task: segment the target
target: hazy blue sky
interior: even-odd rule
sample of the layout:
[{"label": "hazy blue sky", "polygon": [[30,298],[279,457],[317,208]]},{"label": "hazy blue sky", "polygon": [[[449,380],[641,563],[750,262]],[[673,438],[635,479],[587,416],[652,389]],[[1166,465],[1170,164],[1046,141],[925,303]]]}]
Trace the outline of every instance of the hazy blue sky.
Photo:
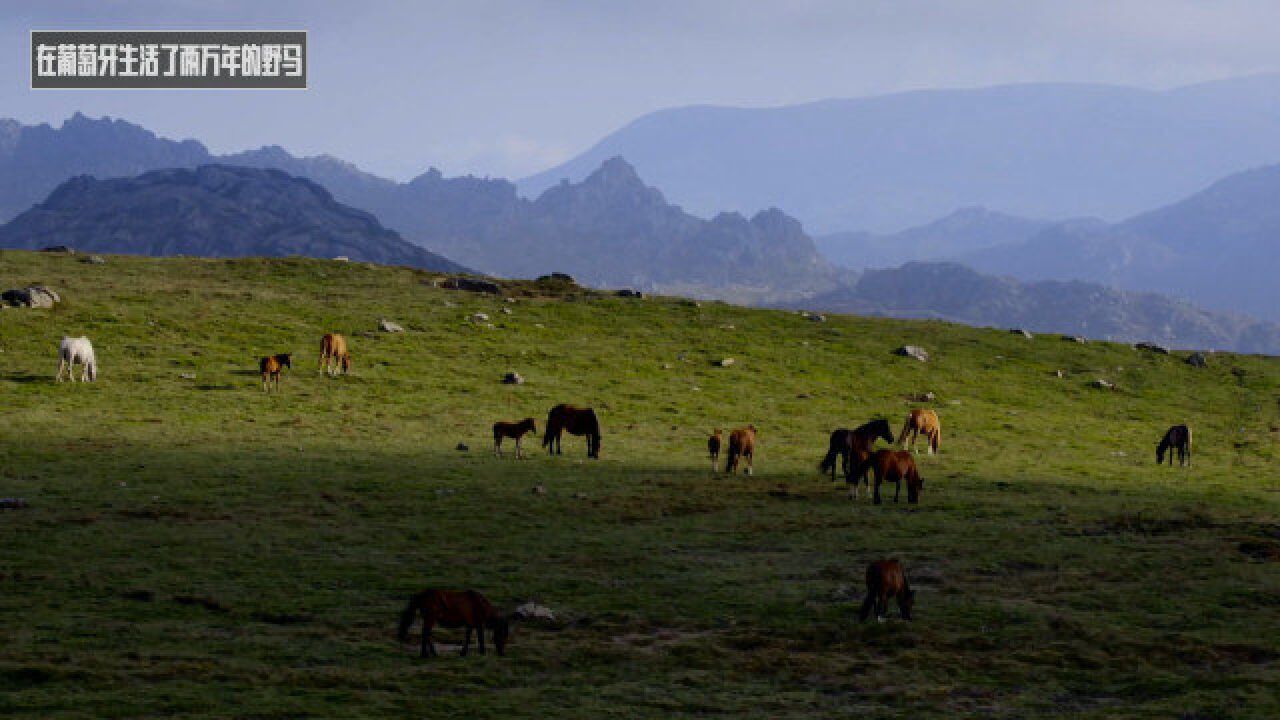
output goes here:
[{"label": "hazy blue sky", "polygon": [[[1280,2],[1157,0],[973,0],[968,2],[788,0],[668,0],[572,2],[465,0],[456,2],[179,0],[132,2],[5,2],[0,30],[0,116],[57,123],[74,111],[127,118],[172,138],[196,137],[220,153],[275,143],[301,154],[331,153],[384,175],[407,179],[433,164],[447,172],[523,176],[567,158],[640,114],[666,107],[701,103],[761,106],[934,87],[959,87],[1040,80],[1105,82],[1159,88],[1230,76],[1280,70],[1274,32],[1280,25]],[[309,29],[311,89],[304,91],[29,91],[28,31],[34,29]]]}]

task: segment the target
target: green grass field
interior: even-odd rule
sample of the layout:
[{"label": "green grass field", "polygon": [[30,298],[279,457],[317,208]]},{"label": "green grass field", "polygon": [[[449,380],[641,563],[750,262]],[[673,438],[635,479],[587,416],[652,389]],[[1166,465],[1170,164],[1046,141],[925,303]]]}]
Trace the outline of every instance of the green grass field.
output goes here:
[{"label": "green grass field", "polygon": [[[531,283],[510,287],[517,301],[432,288],[429,273],[320,261],[109,258],[102,266],[59,255],[0,252],[0,285],[51,284],[65,300],[55,310],[0,309],[0,496],[27,498],[29,508],[0,511],[0,709],[6,717],[930,717],[1275,717],[1280,714],[1280,360],[1217,354],[1204,369],[1118,344],[1079,344],[937,323],[839,317],[818,324],[792,313],[659,298],[624,299],[581,292],[540,297]],[[898,429],[914,395],[929,390],[944,424],[941,454],[919,458],[925,485],[920,505],[854,503],[816,470],[831,429],[886,415]],[[535,599],[558,613],[557,623],[519,625],[506,656],[419,658],[394,640],[395,618],[410,592],[428,586],[479,589],[504,609]],[[594,405],[604,426],[602,459],[588,462],[581,438],[566,438],[564,456],[549,458],[532,440],[527,461],[492,458],[487,428],[497,419],[539,418],[557,401]],[[915,621],[856,622],[868,561],[899,556],[918,591]],[[754,477],[711,475],[704,450],[708,430],[750,422],[761,430]],[[91,336],[101,365],[97,384],[53,383],[61,335]],[[1155,467],[1154,444],[1177,421],[1195,428],[1195,467]],[[351,377],[325,378],[315,367],[322,332],[346,333],[356,362]],[[288,350],[297,356],[277,395],[261,392],[256,358]],[[934,356],[927,365],[890,354],[901,343],[923,344]],[[405,334],[376,333],[380,316],[404,325]],[[499,383],[509,369],[529,379],[519,387]],[[439,631],[437,643],[460,643],[461,631]],[[489,313],[495,328],[468,321],[473,312]],[[1114,392],[1088,386],[1096,377],[1117,383]]]}]

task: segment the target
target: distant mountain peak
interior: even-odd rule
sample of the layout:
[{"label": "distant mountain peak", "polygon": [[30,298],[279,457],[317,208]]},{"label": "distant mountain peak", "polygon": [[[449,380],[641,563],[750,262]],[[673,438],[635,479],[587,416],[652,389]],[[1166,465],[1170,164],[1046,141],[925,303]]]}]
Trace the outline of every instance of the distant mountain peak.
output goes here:
[{"label": "distant mountain peak", "polygon": [[621,156],[614,156],[607,159],[593,172],[584,179],[580,185],[598,187],[632,188],[637,187],[642,188],[646,187],[635,168]]}]

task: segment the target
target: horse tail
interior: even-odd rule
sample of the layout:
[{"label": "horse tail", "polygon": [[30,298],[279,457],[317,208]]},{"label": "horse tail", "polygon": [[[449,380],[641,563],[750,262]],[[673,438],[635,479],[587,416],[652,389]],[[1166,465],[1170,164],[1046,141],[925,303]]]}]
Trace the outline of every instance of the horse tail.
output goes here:
[{"label": "horse tail", "polygon": [[549,411],[543,433],[542,442],[542,447],[546,448],[550,446],[554,438],[560,431],[559,413],[561,406],[556,406]]},{"label": "horse tail", "polygon": [[938,453],[940,444],[941,428],[939,423],[935,423],[931,437],[931,446],[934,453]]},{"label": "horse tail", "polygon": [[402,611],[398,626],[397,637],[400,642],[405,642],[408,638],[409,632],[419,608],[420,604],[418,595],[414,595],[410,597],[407,607]]}]

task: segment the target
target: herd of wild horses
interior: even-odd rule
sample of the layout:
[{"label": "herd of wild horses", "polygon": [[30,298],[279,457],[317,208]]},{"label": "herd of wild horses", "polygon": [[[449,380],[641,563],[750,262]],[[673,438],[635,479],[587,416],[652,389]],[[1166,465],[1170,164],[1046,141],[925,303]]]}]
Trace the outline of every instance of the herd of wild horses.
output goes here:
[{"label": "herd of wild horses", "polygon": [[[874,475],[873,502],[881,505],[880,486],[888,482],[895,483],[894,503],[898,502],[902,483],[907,482],[908,503],[917,504],[924,484],[912,453],[917,439],[923,435],[930,455],[939,451],[942,424],[933,409],[912,409],[896,441],[888,421],[879,418],[852,429],[840,428],[830,434],[828,451],[818,467],[835,482],[838,465],[855,501],[860,484],[868,486],[867,474]],[[480,654],[485,652],[484,632],[489,630],[496,652],[503,655],[515,615],[501,615],[485,597],[474,590],[458,591],[428,589],[412,595],[399,621],[398,636],[403,643],[418,616],[422,618],[421,657],[437,655],[430,636],[435,626],[466,629],[461,654],[467,654],[474,630]],[[867,594],[858,614],[863,621],[873,612],[883,620],[889,600],[896,600],[902,618],[910,620],[915,597],[901,563],[894,558],[872,562],[866,572]],[[588,458],[599,458],[601,443],[600,423],[593,409],[559,403],[549,411],[541,444],[551,454],[560,455],[562,433],[585,437]],[[74,365],[81,364],[81,382],[97,380],[97,362],[91,342],[86,337],[64,337],[59,348],[58,382],[66,375],[75,383]],[[734,474],[741,464],[745,474],[752,475],[758,428],[750,424],[729,431],[723,471]],[[321,339],[319,368],[330,376],[350,373],[352,361],[345,336],[329,332]],[[1168,429],[1156,448],[1157,464],[1173,463],[1175,452],[1181,465],[1190,466],[1192,438],[1190,427],[1178,424]],[[522,437],[538,431],[533,417],[516,422],[499,421],[493,425],[494,454],[500,456],[503,439],[513,439],[517,458],[522,458]],[[260,358],[259,363],[263,391],[278,390],[282,370],[293,368],[290,352]],[[724,439],[723,431],[717,427],[707,440],[707,449],[713,471],[717,470]],[[874,448],[878,440],[906,449]]]}]

